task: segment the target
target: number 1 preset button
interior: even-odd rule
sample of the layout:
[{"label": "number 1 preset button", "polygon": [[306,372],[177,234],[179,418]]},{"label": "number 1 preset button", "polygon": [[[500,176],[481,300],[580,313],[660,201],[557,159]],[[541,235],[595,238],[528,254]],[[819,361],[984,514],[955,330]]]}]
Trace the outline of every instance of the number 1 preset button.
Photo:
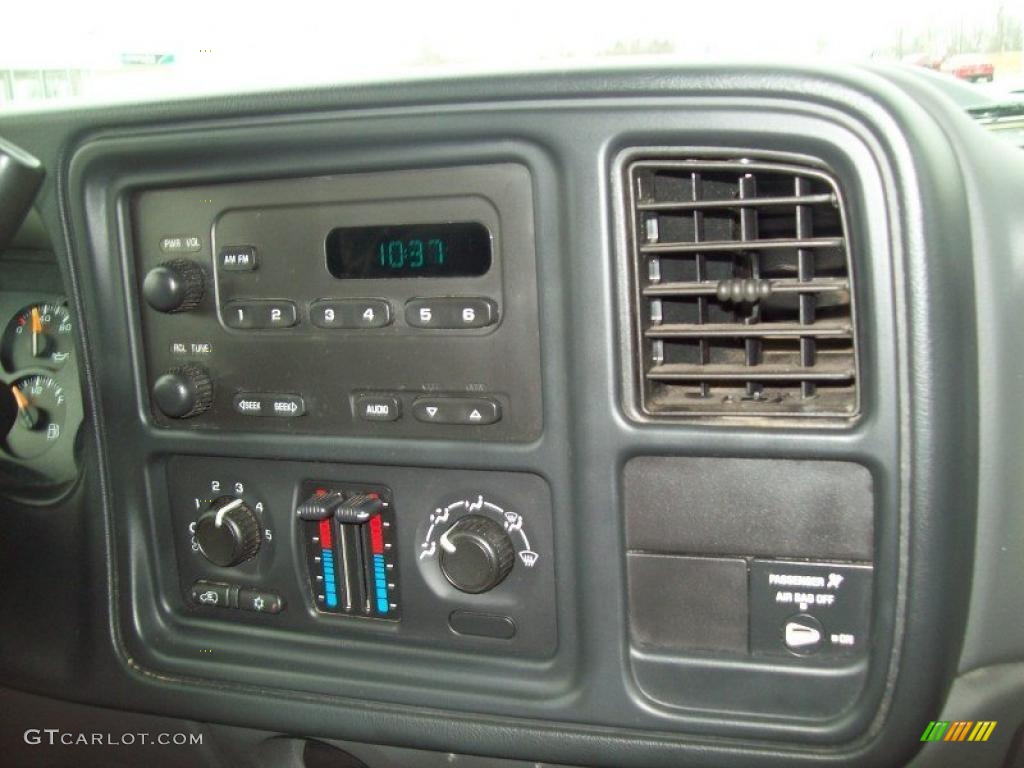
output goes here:
[{"label": "number 1 preset button", "polygon": [[286,328],[296,325],[298,318],[295,303],[290,301],[258,300],[240,300],[227,303],[222,309],[222,313],[225,324],[230,328],[247,330],[252,329],[269,329]]},{"label": "number 1 preset button", "polygon": [[405,317],[408,325],[417,328],[443,329],[478,328],[489,326],[497,321],[497,309],[495,303],[488,299],[476,297],[445,297],[443,298],[417,298],[409,300],[405,306]]},{"label": "number 1 preset button", "polygon": [[346,300],[320,300],[310,304],[310,321],[316,327],[328,329],[355,329],[378,328],[389,325],[392,319],[390,303],[385,300],[379,299],[348,299]]}]

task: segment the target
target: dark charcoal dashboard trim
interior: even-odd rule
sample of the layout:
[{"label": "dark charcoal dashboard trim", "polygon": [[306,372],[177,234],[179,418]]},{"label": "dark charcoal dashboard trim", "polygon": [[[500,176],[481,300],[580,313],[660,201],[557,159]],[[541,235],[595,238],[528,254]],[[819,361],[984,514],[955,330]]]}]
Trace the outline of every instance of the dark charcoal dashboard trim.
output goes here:
[{"label": "dark charcoal dashboard trim", "polygon": [[[963,190],[944,162],[948,147],[935,124],[880,78],[791,71],[771,75],[740,69],[579,76],[566,94],[564,79],[542,77],[516,82],[469,81],[430,87],[359,89],[341,93],[351,104],[422,101],[519,99],[521,110],[547,115],[590,107],[611,111],[639,107],[638,96],[689,96],[673,106],[707,107],[709,96],[723,105],[764,106],[800,98],[811,113],[815,104],[867,128],[889,180],[894,230],[907,278],[894,291],[909,298],[905,309],[897,305],[897,322],[911,348],[900,350],[900,446],[902,571],[909,580],[912,607],[898,631],[915,648],[932,641],[932,656],[917,653],[902,657],[893,701],[863,738],[838,748],[819,747],[770,754],[749,743],[695,740],[649,731],[571,725],[560,731],[535,720],[443,715],[433,710],[349,702],[344,722],[329,714],[326,700],[297,695],[288,713],[275,700],[262,707],[239,688],[215,687],[219,696],[203,697],[200,688],[160,674],[122,677],[107,687],[107,703],[177,712],[212,720],[229,720],[300,733],[335,735],[445,749],[457,743],[470,751],[538,759],[630,765],[672,764],[685,757],[699,764],[720,765],[727,754],[763,757],[765,764],[786,764],[828,756],[855,764],[870,756],[898,761],[916,748],[917,722],[944,692],[955,663],[966,592],[954,577],[970,565],[971,520],[956,510],[972,508],[975,465],[955,450],[976,444],[971,421],[977,406],[959,396],[975,373],[960,364],[955,349],[935,350],[930,340],[944,337],[957,350],[974,332],[961,319],[975,316],[968,310],[938,314],[936,299],[956,296],[951,287],[971,282],[968,267],[951,260],[966,234],[944,216],[928,231],[921,226],[920,210],[954,211],[962,206]],[[18,117],[0,124],[6,134],[61,165],[60,202],[69,240],[85,253],[81,166],[72,162],[69,179],[62,153],[74,139],[65,125],[25,143],[19,129],[32,134],[33,121]],[[796,435],[791,447],[779,447],[776,434],[724,432],[706,440],[709,452],[790,455],[816,443],[807,435]],[[145,109],[86,114],[80,137],[102,127],[165,116],[188,121],[210,102],[176,105],[167,113]],[[112,434],[98,435],[101,449],[120,428],[132,429],[136,413],[115,406],[128,393],[107,391],[103,409]],[[75,304],[90,326],[103,327],[101,313],[82,298],[93,276],[79,273],[64,251],[63,265],[73,276]],[[545,430],[560,430],[578,440],[592,436],[570,410],[549,414],[551,395],[545,398]],[[215,441],[171,434],[153,442],[158,451],[213,449]],[[467,467],[490,460],[513,468],[529,466],[528,449],[499,455],[461,456]],[[281,109],[330,109],[336,97],[321,99],[315,94],[282,96]],[[129,658],[109,656],[86,673],[103,677],[124,664],[141,673]],[[566,315],[548,317],[544,368],[561,350],[549,348]],[[571,297],[569,310],[600,328],[612,328]],[[104,554],[108,541],[96,536],[88,542],[94,562],[114,565]],[[547,392],[561,395],[568,387],[562,376],[545,370]],[[555,185],[569,214],[581,212],[564,180]],[[288,449],[292,457],[315,459],[326,446],[315,444]],[[572,475],[559,460],[554,485],[557,505],[569,491],[556,485]],[[260,100],[224,106],[238,116],[260,110]],[[7,678],[29,688],[46,688],[42,681],[12,673]],[[573,484],[572,504],[588,502],[583,479]],[[140,476],[117,489],[146,497]],[[927,269],[937,253],[950,257],[949,270]],[[611,299],[609,286],[598,275],[587,286]],[[96,650],[107,645],[101,622],[90,637]],[[255,441],[238,441],[237,454],[257,455]],[[89,396],[96,404],[95,360],[90,359]],[[77,698],[89,697],[87,682],[81,689],[65,688],[61,694]],[[100,214],[99,199],[87,195],[87,217]],[[230,709],[244,703],[252,715],[245,719]],[[671,105],[659,99],[643,105],[659,111]],[[46,208],[48,225],[59,224],[56,209]],[[585,351],[573,351],[568,358],[584,365]],[[397,462],[416,453],[396,446]],[[936,640],[934,631],[941,626],[955,629]],[[478,108],[507,110],[510,105],[489,103]],[[563,561],[574,576],[578,566],[571,557]],[[597,95],[608,100],[584,103],[583,97]],[[782,101],[761,100],[766,90]],[[284,127],[287,121],[276,117],[267,122]],[[555,535],[564,542],[564,520]],[[614,333],[598,341],[606,349]],[[536,101],[558,97],[561,105]],[[556,450],[542,440],[539,451]],[[122,522],[134,528],[130,513]],[[118,583],[110,570],[114,595]],[[916,536],[908,538],[912,519]],[[614,669],[599,673],[614,678]],[[603,195],[597,205],[611,204]],[[599,392],[600,381],[587,391]]]}]

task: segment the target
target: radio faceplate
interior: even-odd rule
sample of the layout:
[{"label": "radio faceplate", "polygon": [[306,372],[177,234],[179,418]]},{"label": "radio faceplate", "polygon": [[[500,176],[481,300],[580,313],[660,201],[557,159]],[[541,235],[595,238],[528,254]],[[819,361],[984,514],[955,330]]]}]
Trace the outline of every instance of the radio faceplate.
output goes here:
[{"label": "radio faceplate", "polygon": [[539,437],[542,424],[536,272],[531,177],[524,165],[496,165],[330,176],[141,191],[133,198],[135,282],[146,358],[145,382],[152,396],[154,423],[252,431],[528,441]]}]

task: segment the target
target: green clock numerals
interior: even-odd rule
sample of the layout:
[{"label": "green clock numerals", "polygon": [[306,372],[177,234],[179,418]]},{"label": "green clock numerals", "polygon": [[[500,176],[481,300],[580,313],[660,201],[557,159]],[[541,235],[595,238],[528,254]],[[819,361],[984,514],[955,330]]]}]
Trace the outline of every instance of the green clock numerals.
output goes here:
[{"label": "green clock numerals", "polygon": [[402,270],[406,269],[415,270],[422,268],[429,258],[431,264],[441,267],[445,262],[445,242],[437,237],[426,241],[426,247],[423,240],[417,239],[404,240],[396,239],[380,241],[378,245],[378,257],[379,265],[393,270]]}]

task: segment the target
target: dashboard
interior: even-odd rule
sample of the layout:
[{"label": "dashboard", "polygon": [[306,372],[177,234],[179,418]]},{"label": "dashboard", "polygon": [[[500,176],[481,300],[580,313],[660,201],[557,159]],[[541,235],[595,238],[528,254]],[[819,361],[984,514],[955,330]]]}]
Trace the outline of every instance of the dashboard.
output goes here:
[{"label": "dashboard", "polygon": [[[0,136],[38,158],[48,171],[31,218],[2,256],[0,366],[5,434],[0,450],[5,611],[0,668],[12,709],[52,700],[186,723],[209,738],[189,764],[302,765],[789,765],[947,765],[950,748],[972,748],[975,765],[1009,765],[1020,753],[1024,692],[1024,595],[1009,586],[1024,576],[1016,451],[1024,421],[1017,399],[1021,236],[1022,158],[906,71],[722,68],[583,73],[321,90],[0,118]],[[935,721],[999,722],[983,744],[923,746],[922,732]]]}]

